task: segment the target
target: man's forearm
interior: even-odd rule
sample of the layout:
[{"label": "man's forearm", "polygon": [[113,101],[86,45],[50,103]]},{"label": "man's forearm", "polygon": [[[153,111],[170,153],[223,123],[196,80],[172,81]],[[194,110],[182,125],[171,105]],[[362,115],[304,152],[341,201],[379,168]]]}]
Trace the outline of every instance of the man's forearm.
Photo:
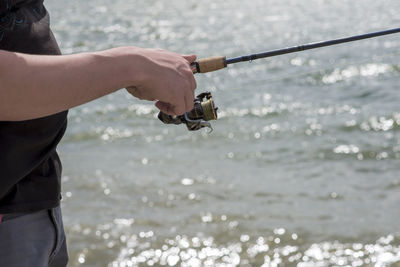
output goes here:
[{"label": "man's forearm", "polygon": [[44,56],[30,55],[0,51],[0,121],[11,121],[31,119],[53,114],[90,101],[129,85],[128,76],[133,82],[135,73],[128,73],[129,69],[125,60],[121,60],[118,50],[108,50],[100,52],[61,56]]},{"label": "man's forearm", "polygon": [[185,56],[164,50],[132,47],[121,47],[99,52],[60,56],[49,56],[31,55],[0,51],[0,121],[17,121],[37,118],[57,113],[87,102],[128,86],[135,86],[135,90],[130,92],[136,97],[146,100],[154,100],[158,108],[170,115],[180,115],[192,109],[196,85],[190,65],[195,59],[196,55],[189,55]]}]

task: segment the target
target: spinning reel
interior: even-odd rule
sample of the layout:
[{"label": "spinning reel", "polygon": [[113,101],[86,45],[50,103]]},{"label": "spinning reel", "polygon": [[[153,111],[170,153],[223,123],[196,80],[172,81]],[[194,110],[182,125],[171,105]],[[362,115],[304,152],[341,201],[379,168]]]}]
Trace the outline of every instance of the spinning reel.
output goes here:
[{"label": "spinning reel", "polygon": [[215,107],[214,102],[212,96],[210,92],[205,92],[198,95],[194,100],[194,107],[191,111],[179,116],[174,116],[168,115],[162,112],[159,112],[158,117],[163,123],[168,124],[175,124],[177,125],[182,124],[186,124],[189,131],[195,131],[200,129],[204,127],[207,127],[213,130],[211,125],[210,120],[217,120],[217,107]]}]

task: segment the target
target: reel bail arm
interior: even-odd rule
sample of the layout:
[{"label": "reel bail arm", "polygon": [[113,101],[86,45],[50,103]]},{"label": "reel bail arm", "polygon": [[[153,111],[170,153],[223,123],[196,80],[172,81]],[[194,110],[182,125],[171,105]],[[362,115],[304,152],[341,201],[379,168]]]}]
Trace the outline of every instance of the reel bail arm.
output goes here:
[{"label": "reel bail arm", "polygon": [[212,96],[210,92],[205,92],[198,95],[194,100],[194,107],[191,111],[179,116],[172,116],[164,113],[160,111],[158,117],[163,123],[168,124],[186,124],[189,131],[195,131],[205,127],[207,127],[213,131],[210,120],[217,120],[217,107],[215,107],[214,102]]}]

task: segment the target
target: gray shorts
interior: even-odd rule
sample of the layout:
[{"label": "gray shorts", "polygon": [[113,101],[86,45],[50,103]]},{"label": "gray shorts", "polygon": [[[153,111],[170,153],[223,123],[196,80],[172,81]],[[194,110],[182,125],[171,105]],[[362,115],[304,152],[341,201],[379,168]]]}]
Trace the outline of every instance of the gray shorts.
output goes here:
[{"label": "gray shorts", "polygon": [[2,221],[0,224],[0,266],[15,267],[63,267],[67,266],[68,258],[65,236],[62,220],[60,206],[49,210],[44,210],[32,213],[16,214],[3,215]]}]

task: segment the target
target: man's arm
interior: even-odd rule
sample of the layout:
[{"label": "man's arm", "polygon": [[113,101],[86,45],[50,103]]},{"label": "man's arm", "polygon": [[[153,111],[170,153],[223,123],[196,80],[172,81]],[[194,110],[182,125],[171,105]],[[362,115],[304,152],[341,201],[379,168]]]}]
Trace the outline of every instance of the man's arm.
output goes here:
[{"label": "man's arm", "polygon": [[2,51],[0,49],[0,121],[17,121],[37,118],[57,113],[90,101],[128,86],[135,86],[136,90],[131,91],[137,98],[148,100],[155,100],[157,107],[168,114],[179,115],[193,108],[194,91],[196,83],[189,65],[195,60],[195,56],[184,56],[163,50],[145,49],[134,47],[122,47],[104,51],[62,56],[49,56],[31,55]]}]

